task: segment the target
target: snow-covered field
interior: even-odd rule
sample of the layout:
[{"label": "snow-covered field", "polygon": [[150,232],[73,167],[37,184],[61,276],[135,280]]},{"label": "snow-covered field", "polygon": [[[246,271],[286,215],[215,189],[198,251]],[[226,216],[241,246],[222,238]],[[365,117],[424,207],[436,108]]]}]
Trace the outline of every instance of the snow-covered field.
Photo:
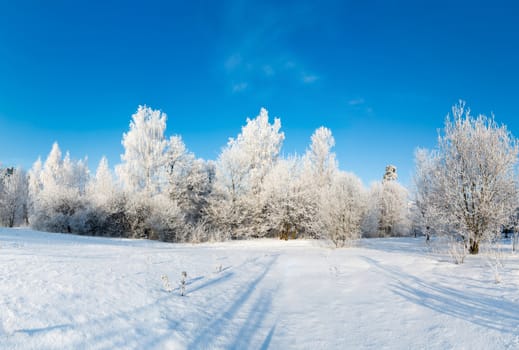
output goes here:
[{"label": "snow-covered field", "polygon": [[[519,257],[510,255],[506,258],[501,283],[497,284],[484,256],[468,257],[464,265],[455,265],[440,255],[430,253],[421,239],[384,239],[362,240],[356,248],[330,249],[318,242],[265,240],[194,245],[183,245],[146,241],[84,237],[36,232],[25,229],[0,229],[0,349],[351,349],[519,349]],[[187,296],[181,297],[178,291],[178,281],[183,270],[188,273]],[[175,290],[169,293],[164,290],[161,277],[167,275]]]}]

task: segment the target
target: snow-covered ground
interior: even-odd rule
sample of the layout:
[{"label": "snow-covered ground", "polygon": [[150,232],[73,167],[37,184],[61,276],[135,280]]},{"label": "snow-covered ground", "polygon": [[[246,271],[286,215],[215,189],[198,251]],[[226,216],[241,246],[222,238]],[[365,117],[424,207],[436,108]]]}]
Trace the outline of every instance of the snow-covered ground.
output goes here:
[{"label": "snow-covered ground", "polygon": [[[362,240],[356,248],[334,249],[323,247],[321,242],[268,240],[192,245],[180,245],[146,241],[84,237],[36,232],[25,229],[0,229],[0,349],[351,349],[519,349],[519,257],[511,255],[506,258],[501,284],[496,284],[484,256],[468,257],[464,265],[455,265],[440,255],[430,253],[421,239],[384,239]],[[188,273],[187,295],[182,298],[177,291],[182,270]],[[169,294],[164,289],[161,277],[167,275],[175,290]]]}]

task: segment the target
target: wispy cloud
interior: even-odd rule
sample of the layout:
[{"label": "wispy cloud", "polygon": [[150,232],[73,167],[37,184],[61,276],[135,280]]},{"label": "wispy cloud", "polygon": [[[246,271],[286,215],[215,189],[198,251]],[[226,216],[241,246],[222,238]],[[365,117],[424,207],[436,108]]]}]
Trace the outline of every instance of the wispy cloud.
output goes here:
[{"label": "wispy cloud", "polygon": [[372,106],[362,97],[348,97],[350,98],[344,100],[347,106],[347,109],[352,113],[354,113],[365,116],[370,116],[374,114],[374,110]]},{"label": "wispy cloud", "polygon": [[263,71],[266,77],[271,77],[275,75],[275,71],[273,67],[270,65],[268,64],[263,66]]},{"label": "wispy cloud", "polygon": [[[301,27],[306,28],[313,12],[320,7],[309,4],[271,4],[267,2],[260,2],[253,8],[238,0],[230,0],[232,4],[224,14],[225,46],[223,59],[220,63],[226,76],[226,83],[231,87],[232,91],[237,92],[253,88],[258,91],[272,89],[285,83],[295,83],[309,85],[321,79],[320,74],[305,61],[305,57],[296,55],[285,48],[292,37]],[[263,15],[251,26],[249,22],[250,15],[255,15],[259,10]],[[236,82],[248,82],[246,84]]]},{"label": "wispy cloud", "polygon": [[366,101],[362,98],[355,98],[357,99],[352,99],[348,101],[348,105],[352,106],[356,106],[363,105],[365,102]]},{"label": "wispy cloud", "polygon": [[295,64],[293,61],[287,61],[284,63],[284,67],[287,69],[291,69],[295,68],[296,65]]},{"label": "wispy cloud", "polygon": [[304,64],[300,62],[292,56],[279,54],[269,55],[254,55],[246,51],[240,52],[237,50],[223,61],[228,83],[233,93],[241,92],[253,86],[262,86],[262,88],[269,88],[267,84],[294,81],[302,84],[309,85],[314,83],[321,79],[319,75],[309,71]]},{"label": "wispy cloud", "polygon": [[316,82],[319,78],[319,76],[312,74],[303,73],[302,76],[302,81],[306,84],[310,84]]},{"label": "wispy cloud", "polygon": [[241,82],[239,83],[233,84],[232,88],[232,92],[234,93],[238,93],[243,91],[247,89],[248,85],[248,83],[246,82]]},{"label": "wispy cloud", "polygon": [[225,67],[227,71],[231,71],[237,68],[242,62],[242,58],[240,54],[236,54],[236,53],[227,58],[225,62]]}]

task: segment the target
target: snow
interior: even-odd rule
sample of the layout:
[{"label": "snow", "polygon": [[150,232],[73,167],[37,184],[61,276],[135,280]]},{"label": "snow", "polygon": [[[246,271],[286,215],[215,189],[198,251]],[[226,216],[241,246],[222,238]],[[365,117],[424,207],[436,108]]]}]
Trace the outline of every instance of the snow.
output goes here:
[{"label": "snow", "polygon": [[[422,239],[402,238],[362,240],[355,248],[332,249],[318,241],[291,241],[265,240],[202,244],[172,244],[140,240],[115,239],[44,233],[25,229],[0,229],[0,343],[2,349],[359,349],[519,349],[519,256],[507,254],[501,284],[496,284],[484,256],[468,256],[464,265],[452,265],[447,256],[429,252]],[[180,296],[178,288],[182,270],[187,272],[187,296]],[[174,290],[170,293],[165,291],[160,277],[167,274]]]}]

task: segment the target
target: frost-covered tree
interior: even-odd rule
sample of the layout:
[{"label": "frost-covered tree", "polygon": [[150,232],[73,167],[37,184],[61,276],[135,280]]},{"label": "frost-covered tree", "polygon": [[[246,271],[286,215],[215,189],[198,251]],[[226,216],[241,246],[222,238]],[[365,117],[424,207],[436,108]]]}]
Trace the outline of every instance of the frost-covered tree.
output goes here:
[{"label": "frost-covered tree", "polygon": [[27,178],[23,170],[16,168],[0,169],[0,223],[5,226],[12,227],[26,222],[27,218],[28,192],[28,185]]},{"label": "frost-covered tree", "polygon": [[30,174],[30,186],[31,203],[30,224],[35,228],[55,232],[79,232],[83,230],[84,223],[85,195],[85,188],[89,174],[85,161],[72,161],[68,153],[63,160],[59,145],[55,142],[42,168],[41,161],[37,160]]},{"label": "frost-covered tree", "polygon": [[283,239],[303,237],[308,236],[314,232],[315,228],[315,220],[319,208],[313,197],[313,193],[303,180],[303,168],[302,159],[297,157],[291,157],[287,159],[280,159],[266,177],[264,181],[264,188],[262,192],[263,197],[262,201],[266,204],[265,210],[266,214],[266,219],[265,223],[266,229],[273,235],[278,235]]},{"label": "frost-covered tree", "polygon": [[383,181],[396,181],[398,178],[397,170],[396,166],[392,165],[388,165],[387,167],[386,165],[386,169],[385,173],[383,177]]},{"label": "frost-covered tree", "polygon": [[370,189],[368,203],[368,209],[365,217],[363,221],[362,230],[365,236],[387,237],[390,236],[404,236],[409,234],[410,228],[410,206],[407,189],[396,181],[397,176],[395,167],[395,171],[391,178],[384,176],[383,181],[379,182],[373,183]]},{"label": "frost-covered tree", "polygon": [[361,225],[366,209],[366,195],[361,181],[358,177],[351,173],[338,172],[334,177],[330,186],[326,190],[325,199],[322,203],[322,208],[320,213],[324,231],[324,236],[331,240],[338,247],[348,244],[360,238],[361,234]]},{"label": "frost-covered tree", "polygon": [[330,129],[323,127],[319,127],[311,137],[311,144],[304,157],[305,167],[307,168],[308,176],[312,178],[318,189],[325,187],[330,185],[335,174],[338,170],[338,166],[335,154],[332,149],[335,145],[335,140]]},{"label": "frost-covered tree", "polygon": [[318,208],[311,212],[315,215],[312,220],[313,224],[308,229],[308,234],[313,237],[322,237],[327,235],[323,226],[323,216],[324,204],[328,202],[329,190],[335,177],[339,171],[335,153],[331,151],[335,144],[335,140],[330,130],[324,127],[319,127],[311,137],[311,142],[309,147],[303,157],[303,171],[301,177],[302,184],[307,189],[306,194],[312,207]]},{"label": "frost-covered tree", "polygon": [[110,169],[107,158],[103,156],[100,161],[95,174],[91,179],[87,187],[87,191],[89,198],[95,205],[100,206],[105,206],[113,197],[117,191],[114,180],[113,175]]},{"label": "frost-covered tree", "polygon": [[128,237],[130,231],[126,213],[127,196],[120,189],[115,182],[113,174],[110,168],[106,157],[102,157],[97,168],[95,175],[92,176],[86,188],[86,194],[88,205],[86,209],[86,221],[83,233],[91,235],[98,235],[116,237]]},{"label": "frost-covered tree", "polygon": [[63,167],[62,153],[57,142],[54,142],[52,146],[50,153],[48,155],[40,173],[40,179],[42,184],[42,188],[46,188],[55,187],[62,185],[63,173],[62,169]]},{"label": "frost-covered tree", "polygon": [[415,173],[413,179],[414,184],[413,199],[413,221],[414,229],[425,235],[428,242],[435,229],[438,229],[443,221],[443,217],[433,204],[438,201],[439,192],[434,189],[434,182],[437,175],[437,170],[438,154],[424,149],[417,149],[415,153]]},{"label": "frost-covered tree", "polygon": [[[173,231],[178,219],[178,207],[167,194],[168,180],[167,171],[171,164],[171,153],[168,149],[170,145],[164,134],[166,127],[166,114],[145,106],[140,106],[132,118],[129,131],[123,135],[123,144],[125,152],[121,157],[123,162],[115,169],[124,190],[125,206],[125,223],[133,237],[172,240],[175,235]],[[170,141],[172,146],[174,141]]]},{"label": "frost-covered tree", "polygon": [[62,185],[66,188],[72,188],[78,191],[79,195],[84,195],[86,191],[86,188],[89,181],[89,171],[87,163],[87,157],[83,160],[73,161],[70,157],[69,152],[66,152],[62,165]]},{"label": "frost-covered tree", "polygon": [[137,193],[144,192],[148,197],[161,192],[165,179],[166,154],[167,141],[164,135],[166,127],[166,115],[160,111],[152,109],[146,106],[139,106],[137,112],[132,115],[132,119],[130,123],[130,130],[123,135],[122,145],[124,146],[124,154],[120,156],[123,162],[117,168],[117,173],[125,189],[130,193]]},{"label": "frost-covered tree", "polygon": [[174,136],[169,139],[168,148],[166,153],[169,184],[168,190],[170,197],[176,204],[183,213],[187,225],[197,225],[203,220],[202,216],[211,190],[214,177],[214,165],[210,162],[206,162],[201,159],[196,159],[194,155],[187,150],[180,136]]},{"label": "frost-covered tree", "polygon": [[280,120],[276,118],[270,124],[267,110],[262,108],[259,115],[254,119],[249,119],[236,139],[231,138],[216,162],[215,192],[211,199],[211,206],[208,210],[213,224],[229,232],[234,237],[251,236],[262,236],[266,234],[264,205],[261,194],[265,177],[277,162],[284,138],[284,133],[280,132],[281,124]]},{"label": "frost-covered tree", "polygon": [[[476,118],[472,117],[464,102],[459,102],[452,109],[452,116],[447,116],[443,133],[439,135],[437,150],[426,157],[426,161],[417,161],[417,174],[428,173],[421,168],[432,163],[434,174],[428,181],[434,196],[425,202],[426,210],[436,211],[444,220],[440,223],[448,233],[461,235],[469,252],[476,255],[479,251],[479,245],[482,240],[494,238],[500,232],[502,225],[508,224],[517,207],[517,177],[516,168],[518,152],[519,151],[517,142],[504,125],[499,125],[491,118],[481,115]],[[416,190],[426,193],[430,190],[420,188]]]},{"label": "frost-covered tree", "polygon": [[28,216],[34,212],[35,208],[35,203],[38,197],[43,185],[41,179],[41,175],[43,168],[43,164],[40,157],[35,162],[31,168],[28,173]]}]

